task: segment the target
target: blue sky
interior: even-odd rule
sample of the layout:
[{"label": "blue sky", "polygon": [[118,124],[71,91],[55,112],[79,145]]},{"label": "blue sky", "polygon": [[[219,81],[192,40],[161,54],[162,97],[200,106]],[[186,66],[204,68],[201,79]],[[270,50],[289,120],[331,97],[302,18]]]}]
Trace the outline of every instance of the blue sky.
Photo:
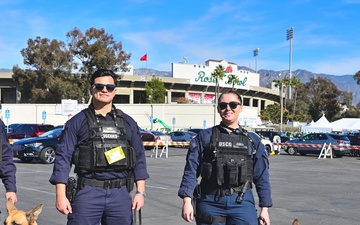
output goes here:
[{"label": "blue sky", "polygon": [[[20,50],[27,47],[27,39],[38,37],[67,41],[65,34],[77,26],[84,33],[89,27],[104,28],[108,34],[114,34],[115,41],[123,43],[124,51],[132,53],[131,64],[136,68],[150,68],[163,71],[171,71],[171,62],[182,62],[185,55],[189,63],[204,64],[207,59],[222,59],[255,69],[254,49],[259,48],[257,60],[257,69],[284,70],[289,69],[289,60],[290,42],[286,40],[286,30],[294,27],[294,37],[292,41],[292,70],[304,69],[312,72],[339,75],[354,75],[360,68],[360,0],[294,0],[290,1],[272,0],[160,0],[116,0],[102,1],[86,0],[59,1],[37,0],[0,0],[1,17],[0,22],[0,68],[10,68],[17,63],[21,68],[25,68]],[[148,62],[141,62],[140,57],[148,53]]]}]

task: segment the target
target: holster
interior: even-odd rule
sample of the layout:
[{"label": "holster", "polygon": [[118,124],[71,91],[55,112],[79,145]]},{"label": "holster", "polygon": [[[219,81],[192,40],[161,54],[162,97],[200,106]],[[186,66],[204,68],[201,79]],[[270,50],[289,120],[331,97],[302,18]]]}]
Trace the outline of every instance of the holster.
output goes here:
[{"label": "holster", "polygon": [[77,192],[77,181],[75,177],[69,177],[68,180],[68,182],[66,186],[66,196],[71,204],[74,200]]}]

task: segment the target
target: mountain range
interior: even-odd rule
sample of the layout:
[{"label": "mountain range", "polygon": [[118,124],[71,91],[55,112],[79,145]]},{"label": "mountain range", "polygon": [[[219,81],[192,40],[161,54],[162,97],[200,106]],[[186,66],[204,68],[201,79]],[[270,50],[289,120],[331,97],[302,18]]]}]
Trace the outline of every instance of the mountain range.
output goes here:
[{"label": "mountain range", "polygon": [[[353,104],[355,105],[360,102],[360,89],[353,77],[355,75],[333,75],[317,73],[313,73],[305,70],[297,70],[292,72],[292,76],[298,77],[302,83],[309,82],[311,78],[323,77],[328,79],[337,86],[339,90],[353,93]],[[261,69],[261,70],[257,71],[260,75],[260,86],[263,87],[269,87],[269,86],[273,80],[281,78],[288,74],[288,70],[279,71]],[[134,69],[134,75],[144,75],[151,76],[153,75],[163,77],[170,77],[172,76],[170,71],[160,71],[152,69],[146,68],[140,68],[138,69]],[[248,70],[254,72],[254,71],[248,68],[249,67],[240,66],[239,69]],[[6,69],[0,68],[0,72],[11,72],[11,69]],[[279,75],[280,74],[283,76],[279,77]]]}]

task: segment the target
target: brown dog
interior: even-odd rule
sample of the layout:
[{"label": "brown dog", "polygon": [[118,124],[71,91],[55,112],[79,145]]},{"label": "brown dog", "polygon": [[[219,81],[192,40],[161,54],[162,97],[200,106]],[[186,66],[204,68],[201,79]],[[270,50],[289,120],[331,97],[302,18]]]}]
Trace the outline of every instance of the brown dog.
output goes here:
[{"label": "brown dog", "polygon": [[42,212],[43,204],[39,205],[27,212],[20,210],[17,209],[13,203],[11,199],[8,199],[6,203],[7,213],[8,211],[8,216],[5,221],[3,225],[15,225],[13,224],[20,225],[37,225],[36,221],[38,217],[38,215]]},{"label": "brown dog", "polygon": [[299,223],[298,219],[295,219],[292,224],[293,225],[300,225],[300,221]]}]

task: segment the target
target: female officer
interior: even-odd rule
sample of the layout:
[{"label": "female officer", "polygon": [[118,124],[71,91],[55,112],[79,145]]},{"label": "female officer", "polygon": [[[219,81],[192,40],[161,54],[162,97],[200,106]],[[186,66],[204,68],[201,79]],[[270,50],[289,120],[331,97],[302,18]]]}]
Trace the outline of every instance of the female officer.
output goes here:
[{"label": "female officer", "polygon": [[[178,194],[183,200],[182,217],[186,222],[191,222],[195,216],[196,224],[245,224],[258,225],[258,221],[253,194],[251,188],[254,183],[259,199],[260,213],[259,220],[261,225],[265,224],[270,225],[270,221],[268,207],[272,206],[271,192],[269,178],[269,167],[268,156],[259,136],[252,132],[248,132],[240,127],[238,121],[239,115],[242,110],[242,98],[237,92],[230,90],[221,94],[218,100],[218,112],[221,117],[221,124],[201,131],[190,143],[187,159],[181,184],[179,189]],[[195,212],[191,201],[195,194],[196,205]],[[201,175],[201,182],[197,186],[197,178]]]}]

